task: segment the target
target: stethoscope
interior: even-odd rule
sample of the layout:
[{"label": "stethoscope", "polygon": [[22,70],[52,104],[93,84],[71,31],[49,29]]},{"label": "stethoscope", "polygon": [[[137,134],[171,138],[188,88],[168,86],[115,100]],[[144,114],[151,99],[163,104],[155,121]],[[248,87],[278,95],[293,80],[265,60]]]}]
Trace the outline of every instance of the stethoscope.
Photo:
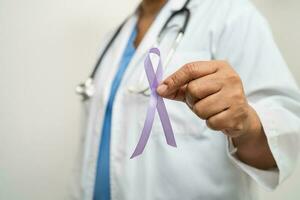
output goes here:
[{"label": "stethoscope", "polygon": [[[181,9],[173,12],[170,16],[166,21],[159,33],[157,39],[155,46],[159,46],[165,36],[168,29],[173,28],[173,26],[169,26],[170,22],[177,16],[182,15],[184,16],[184,20],[181,27],[178,28],[177,35],[164,61],[163,66],[164,68],[168,65],[183,37],[189,22],[191,13],[188,7],[187,7],[190,1],[191,0],[187,0]],[[76,89],[76,93],[82,96],[83,101],[87,100],[93,96],[95,92],[95,88],[94,81],[96,74],[106,54],[120,33],[126,22],[125,20],[118,28],[108,43],[105,47],[96,64],[93,71],[89,77],[85,82],[78,85]],[[137,84],[136,87],[130,87],[128,91],[135,93],[139,93],[148,96],[149,94],[149,86],[141,86],[144,84]],[[143,74],[140,79],[138,83],[142,83],[146,76]]]}]

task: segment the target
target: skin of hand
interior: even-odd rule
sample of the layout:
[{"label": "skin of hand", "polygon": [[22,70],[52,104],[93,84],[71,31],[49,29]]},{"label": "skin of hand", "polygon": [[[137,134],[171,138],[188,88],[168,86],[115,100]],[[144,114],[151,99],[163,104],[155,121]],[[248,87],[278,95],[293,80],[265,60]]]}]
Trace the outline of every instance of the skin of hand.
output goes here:
[{"label": "skin of hand", "polygon": [[224,61],[212,61],[202,62],[196,62],[188,63],[164,80],[157,89],[157,93],[161,96],[168,99],[181,101],[186,103],[193,112],[200,118],[206,121],[207,126],[212,129],[217,131],[221,131],[232,139],[234,144],[238,148],[237,155],[241,161],[254,167],[261,169],[269,169],[277,166],[274,158],[268,145],[267,139],[260,120],[255,110],[248,104],[246,96],[244,92],[242,81],[238,74],[235,72],[228,62]]}]

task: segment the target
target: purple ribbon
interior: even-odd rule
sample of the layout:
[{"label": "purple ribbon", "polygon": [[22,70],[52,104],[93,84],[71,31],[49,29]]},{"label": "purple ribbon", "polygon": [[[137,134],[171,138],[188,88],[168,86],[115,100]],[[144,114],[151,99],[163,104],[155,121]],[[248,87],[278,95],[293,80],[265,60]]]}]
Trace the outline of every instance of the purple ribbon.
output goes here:
[{"label": "purple ribbon", "polygon": [[[144,64],[145,70],[150,87],[151,92],[149,105],[148,108],[146,118],[142,132],[141,136],[133,154],[131,157],[131,159],[142,154],[148,141],[153,124],[155,116],[156,110],[157,109],[163,128],[167,144],[174,147],[177,147],[173,131],[168,114],[166,108],[165,104],[162,98],[157,94],[156,90],[163,77],[163,70],[161,62],[160,51],[156,48],[151,48],[145,60]],[[154,71],[153,65],[150,58],[150,53],[155,54],[159,57],[159,61],[156,73]]]}]

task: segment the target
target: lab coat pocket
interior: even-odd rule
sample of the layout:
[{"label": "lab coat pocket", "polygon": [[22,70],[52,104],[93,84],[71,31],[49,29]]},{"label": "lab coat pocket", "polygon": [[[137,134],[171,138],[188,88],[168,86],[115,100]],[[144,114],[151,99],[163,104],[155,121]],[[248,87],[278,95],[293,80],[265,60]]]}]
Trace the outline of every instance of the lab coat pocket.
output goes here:
[{"label": "lab coat pocket", "polygon": [[[181,102],[164,99],[164,100],[168,114],[175,136],[177,135],[186,136],[191,136],[199,138],[203,137],[203,134],[206,128],[206,126],[205,121],[202,120],[195,115],[188,107],[185,103]],[[156,110],[156,113],[152,128],[152,133],[150,133],[154,136],[158,136],[160,137],[164,135],[163,127],[162,126],[161,121],[157,112]],[[144,108],[142,109],[141,110],[141,118],[139,118],[139,126],[142,130],[145,120],[146,116],[146,109]]]}]

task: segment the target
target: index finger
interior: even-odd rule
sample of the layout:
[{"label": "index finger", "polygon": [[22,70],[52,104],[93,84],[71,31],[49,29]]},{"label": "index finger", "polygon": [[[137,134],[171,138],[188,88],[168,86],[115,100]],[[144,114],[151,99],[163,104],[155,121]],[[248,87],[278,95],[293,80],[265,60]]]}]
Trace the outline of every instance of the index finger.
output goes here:
[{"label": "index finger", "polygon": [[213,61],[201,62],[195,62],[189,63],[185,65],[177,71],[171,75],[162,82],[157,89],[158,94],[164,97],[168,97],[169,96],[191,81],[207,75],[215,73],[217,71],[217,67],[215,63]]}]

